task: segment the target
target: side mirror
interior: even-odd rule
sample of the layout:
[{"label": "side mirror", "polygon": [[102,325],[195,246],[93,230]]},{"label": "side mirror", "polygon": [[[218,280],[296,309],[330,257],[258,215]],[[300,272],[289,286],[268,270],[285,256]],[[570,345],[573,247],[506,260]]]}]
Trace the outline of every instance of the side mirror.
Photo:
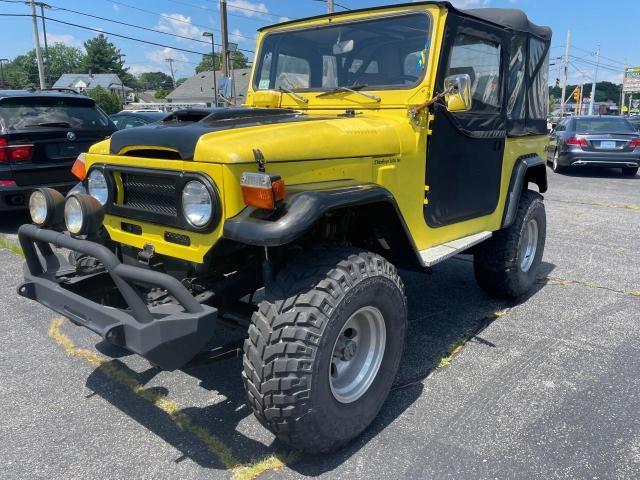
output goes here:
[{"label": "side mirror", "polygon": [[471,84],[471,77],[467,74],[459,74],[446,77],[444,81],[445,99],[448,110],[453,112],[460,111],[469,111],[472,107]]}]

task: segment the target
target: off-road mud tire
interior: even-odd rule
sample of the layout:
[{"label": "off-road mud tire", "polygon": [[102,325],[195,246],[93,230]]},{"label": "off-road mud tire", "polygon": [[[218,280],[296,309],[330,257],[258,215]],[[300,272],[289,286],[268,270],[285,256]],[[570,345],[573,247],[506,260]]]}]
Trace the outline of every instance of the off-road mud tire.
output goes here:
[{"label": "off-road mud tire", "polygon": [[[546,234],[546,215],[542,196],[538,193],[527,189],[521,196],[514,222],[510,227],[498,231],[488,240],[479,245],[476,249],[474,256],[474,271],[476,279],[480,287],[491,296],[501,298],[517,298],[529,292],[533,287],[536,281],[544,250]],[[533,219],[537,222],[538,233],[536,250],[533,262],[527,271],[523,271],[520,264],[522,247],[528,222]]]},{"label": "off-road mud tire", "polygon": [[[242,376],[250,405],[259,421],[283,442],[296,449],[311,453],[325,452],[339,448],[361,433],[373,421],[387,397],[397,372],[404,344],[407,318],[407,306],[404,287],[395,267],[377,254],[350,248],[322,248],[303,255],[278,274],[267,295],[252,319],[244,349]],[[331,389],[329,375],[333,348],[344,324],[355,311],[369,305],[375,306],[384,316],[386,340],[382,362],[373,382],[362,396],[350,404],[337,401]]]}]

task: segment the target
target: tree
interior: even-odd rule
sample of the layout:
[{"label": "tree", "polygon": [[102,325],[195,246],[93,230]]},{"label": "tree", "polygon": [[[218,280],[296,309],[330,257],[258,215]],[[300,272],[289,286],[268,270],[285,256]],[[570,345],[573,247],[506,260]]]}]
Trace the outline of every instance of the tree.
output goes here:
[{"label": "tree", "polygon": [[[242,68],[247,68],[249,60],[241,51],[236,51],[231,53],[231,57],[233,68],[237,69]],[[206,71],[212,71],[212,67],[211,54],[202,56],[201,62],[196,67],[196,73],[200,73]],[[221,70],[221,53],[216,52],[215,56],[215,60],[216,70]]]},{"label": "tree", "polygon": [[[60,77],[63,73],[79,73],[83,71],[84,53],[78,48],[67,46],[61,43],[55,43],[49,47],[49,53],[48,60],[45,64],[46,82],[49,86],[53,85]],[[39,86],[38,77],[38,73],[35,50],[31,50],[26,53],[16,57],[6,65],[7,80],[17,88],[35,87]]]},{"label": "tree", "polygon": [[183,77],[176,80],[176,87],[178,87],[184,83],[184,82],[188,80],[187,78]]},{"label": "tree", "polygon": [[98,86],[88,91],[88,96],[92,98],[107,114],[111,114],[119,112],[122,108],[122,104],[120,99],[116,95],[112,94],[100,86]]},{"label": "tree", "polygon": [[149,90],[172,89],[173,85],[172,77],[162,72],[158,71],[156,72],[145,72],[139,75],[139,82],[143,90]]},{"label": "tree", "polygon": [[[620,97],[621,85],[606,81],[597,82],[596,87],[596,93],[595,102],[602,102],[611,101],[617,103],[620,101]],[[557,98],[561,98],[561,88],[557,86],[549,87],[549,93]],[[590,97],[591,91],[591,82],[584,84],[583,93],[583,98],[586,98]],[[567,97],[573,92],[577,85],[567,85],[566,92]]]},{"label": "tree", "polygon": [[154,97],[157,99],[164,99],[172,91],[169,89],[159,89],[154,93]]},{"label": "tree", "polygon": [[122,59],[122,52],[112,43],[108,41],[103,33],[83,43],[86,53],[84,64],[84,69],[86,72],[90,71],[95,74],[98,73],[116,73],[123,81],[129,69],[124,67],[124,63]]}]

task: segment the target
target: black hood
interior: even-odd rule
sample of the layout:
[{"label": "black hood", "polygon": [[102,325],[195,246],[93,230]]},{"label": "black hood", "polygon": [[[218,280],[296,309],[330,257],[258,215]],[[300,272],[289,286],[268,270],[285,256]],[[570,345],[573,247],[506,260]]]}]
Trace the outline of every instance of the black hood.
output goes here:
[{"label": "black hood", "polygon": [[[164,147],[177,151],[182,160],[192,160],[196,145],[201,136],[212,132],[270,124],[291,122],[306,121],[322,118],[317,116],[310,117],[298,111],[285,109],[243,108],[231,108],[214,111],[198,121],[192,121],[198,115],[191,115],[191,111],[185,111],[183,115],[171,115],[164,121],[149,125],[132,129],[121,130],[113,134],[110,144],[110,154],[117,155],[125,149],[132,147]],[[202,111],[196,111],[201,115]]]}]

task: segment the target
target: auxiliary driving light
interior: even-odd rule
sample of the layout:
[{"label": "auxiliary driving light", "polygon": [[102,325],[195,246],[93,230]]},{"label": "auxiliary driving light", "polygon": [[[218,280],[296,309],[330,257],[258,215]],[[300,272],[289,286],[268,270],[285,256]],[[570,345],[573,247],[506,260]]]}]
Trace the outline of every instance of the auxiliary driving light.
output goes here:
[{"label": "auxiliary driving light", "polygon": [[250,173],[246,172],[241,175],[240,181],[244,202],[246,205],[261,209],[274,210],[278,201],[284,199],[285,195],[285,184],[283,179],[278,175],[271,175],[267,173]]},{"label": "auxiliary driving light", "polygon": [[67,230],[74,235],[85,235],[96,232],[102,224],[104,217],[104,211],[98,200],[92,196],[87,194],[72,194],[67,199],[64,206],[64,218]]},{"label": "auxiliary driving light", "polygon": [[29,200],[29,212],[33,223],[41,227],[61,226],[63,223],[63,215],[65,199],[61,193],[51,188],[40,188],[33,191]]}]

